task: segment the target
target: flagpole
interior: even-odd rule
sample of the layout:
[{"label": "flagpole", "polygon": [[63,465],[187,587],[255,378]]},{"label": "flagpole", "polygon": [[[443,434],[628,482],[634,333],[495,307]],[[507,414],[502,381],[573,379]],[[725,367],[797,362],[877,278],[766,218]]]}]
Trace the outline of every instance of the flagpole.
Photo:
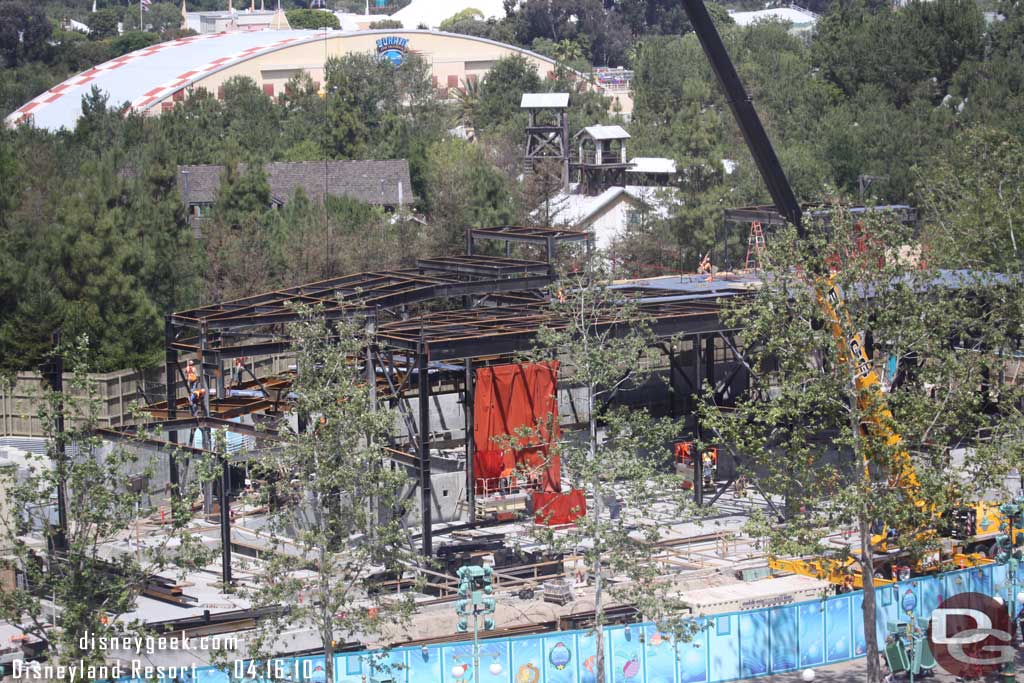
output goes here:
[{"label": "flagpole", "polygon": [[142,32],[143,30],[143,0],[139,0],[139,21],[140,19],[139,31]]}]

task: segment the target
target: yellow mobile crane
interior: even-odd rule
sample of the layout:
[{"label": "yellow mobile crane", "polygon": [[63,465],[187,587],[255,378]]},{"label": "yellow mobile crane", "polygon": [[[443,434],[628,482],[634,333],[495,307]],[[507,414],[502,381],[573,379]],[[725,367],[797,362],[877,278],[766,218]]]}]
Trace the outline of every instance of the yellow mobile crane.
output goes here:
[{"label": "yellow mobile crane", "polygon": [[[884,441],[891,456],[892,485],[901,488],[909,500],[922,509],[932,509],[930,505],[920,498],[920,484],[909,453],[900,447],[901,439],[891,428],[892,414],[888,408],[881,382],[866,354],[860,334],[854,330],[842,295],[832,276],[826,274],[824,265],[814,279],[814,286],[820,308],[836,341],[841,362],[849,364],[855,371],[859,407],[864,415],[865,428]],[[802,221],[802,211],[752,103],[743,86],[702,0],[682,0],[683,7],[722,88],[746,143],[778,211],[795,226],[800,237],[807,237]],[[980,545],[994,540],[1003,521],[997,507],[980,502],[965,508],[970,532],[959,532],[944,557],[916,569],[925,571],[937,569],[942,559],[964,567],[992,562],[984,554],[963,552],[969,544]],[[853,568],[854,560],[805,559],[772,559],[771,568],[826,579],[849,588],[863,587],[863,579]],[[889,551],[885,529],[871,539],[873,547]],[[876,585],[891,583],[886,578],[875,578]],[[933,529],[923,533],[930,536],[938,533]]]}]

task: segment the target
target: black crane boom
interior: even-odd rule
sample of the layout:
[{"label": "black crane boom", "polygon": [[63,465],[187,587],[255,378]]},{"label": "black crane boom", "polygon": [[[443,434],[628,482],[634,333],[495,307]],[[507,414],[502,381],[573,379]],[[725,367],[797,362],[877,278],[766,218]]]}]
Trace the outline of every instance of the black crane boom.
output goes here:
[{"label": "black crane boom", "polygon": [[744,138],[777,209],[785,218],[795,225],[802,238],[803,234],[802,211],[754,107],[753,103],[743,86],[733,64],[702,0],[682,0],[685,11],[720,84],[724,90],[730,107]]}]

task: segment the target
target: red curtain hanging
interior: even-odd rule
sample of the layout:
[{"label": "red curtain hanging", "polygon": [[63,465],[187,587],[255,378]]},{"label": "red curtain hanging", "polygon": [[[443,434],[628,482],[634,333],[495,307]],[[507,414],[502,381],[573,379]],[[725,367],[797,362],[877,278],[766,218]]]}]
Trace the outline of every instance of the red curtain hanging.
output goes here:
[{"label": "red curtain hanging", "polygon": [[543,524],[551,526],[572,523],[578,518],[586,515],[586,502],[584,490],[579,489],[573,489],[568,493],[557,493],[537,492],[533,493],[534,518],[535,524]]},{"label": "red curtain hanging", "polygon": [[[547,444],[558,438],[557,360],[545,363],[508,364],[477,369],[474,408],[474,476],[478,493],[495,488],[499,478],[515,469],[519,478],[533,478],[543,491],[561,491],[559,456],[551,453]],[[513,435],[523,426],[540,431],[529,443],[520,443],[518,448],[504,452],[501,445],[493,440],[494,436]]]}]

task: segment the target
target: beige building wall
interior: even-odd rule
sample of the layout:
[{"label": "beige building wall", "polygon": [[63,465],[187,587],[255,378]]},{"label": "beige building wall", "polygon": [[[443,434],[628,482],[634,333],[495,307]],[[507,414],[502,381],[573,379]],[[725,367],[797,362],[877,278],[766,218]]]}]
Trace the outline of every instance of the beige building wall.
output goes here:
[{"label": "beige building wall", "polygon": [[[307,71],[315,82],[322,83],[324,79],[324,65],[327,58],[353,53],[377,53],[376,41],[386,35],[408,39],[408,52],[419,54],[430,66],[435,85],[440,89],[459,86],[468,78],[482,79],[497,60],[516,54],[522,55],[534,66],[542,79],[553,77],[556,66],[554,60],[510,46],[470,37],[428,31],[403,30],[399,31],[375,31],[363,33],[329,34],[325,43],[322,39],[283,48],[229,67],[205,77],[192,84],[191,88],[203,88],[215,95],[227,80],[236,76],[250,77],[269,94],[281,94],[288,80],[301,71]],[[621,112],[628,115],[632,110],[632,100],[626,92],[607,93],[617,100]],[[181,99],[180,95],[154,105],[148,113],[156,113],[173,106],[173,99]]]}]

